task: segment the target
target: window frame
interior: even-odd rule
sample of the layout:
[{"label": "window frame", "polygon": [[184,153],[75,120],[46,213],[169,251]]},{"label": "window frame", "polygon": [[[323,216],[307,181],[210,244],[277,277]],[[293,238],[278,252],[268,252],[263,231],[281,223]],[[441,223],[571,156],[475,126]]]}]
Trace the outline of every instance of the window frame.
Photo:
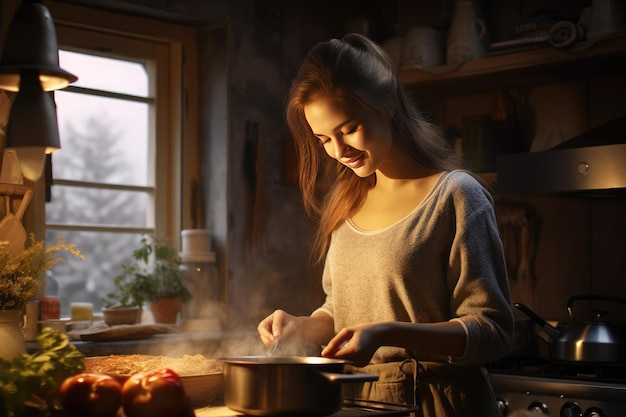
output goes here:
[{"label": "window frame", "polygon": [[[59,48],[80,52],[89,50],[91,39],[83,36],[78,43],[67,43],[68,33],[78,30],[94,31],[101,38],[125,36],[139,41],[143,40],[159,45],[158,53],[167,55],[170,63],[167,74],[160,70],[157,79],[160,98],[155,107],[156,133],[156,161],[154,195],[155,213],[154,226],[157,233],[166,235],[175,247],[179,247],[181,229],[189,228],[192,210],[193,183],[197,183],[199,177],[200,161],[198,137],[198,97],[197,88],[191,88],[198,83],[198,61],[195,29],[152,19],[122,14],[53,1],[45,1],[56,26]],[[36,194],[40,201],[32,203],[42,219],[34,222],[36,235],[45,236],[45,204],[36,184]],[[132,44],[116,46],[132,53]],[[167,91],[167,97],[162,97],[162,91]]]},{"label": "window frame", "polygon": [[[168,45],[138,39],[124,35],[96,33],[92,30],[67,26],[62,23],[56,23],[56,30],[60,48],[68,51],[125,60],[148,62],[146,69],[150,77],[156,79],[149,88],[149,95],[145,97],[99,90],[93,90],[89,88],[71,85],[62,91],[99,97],[114,98],[147,104],[149,108],[148,118],[149,126],[149,152],[148,159],[149,183],[144,186],[125,184],[115,184],[52,178],[52,186],[86,187],[93,189],[120,191],[136,191],[146,193],[150,198],[148,223],[144,225],[126,226],[95,224],[73,224],[46,222],[46,230],[67,230],[109,232],[121,232],[150,234],[163,232],[158,226],[159,219],[153,218],[152,213],[167,215],[156,207],[170,208],[157,200],[157,190],[164,189],[166,194],[172,194],[172,185],[167,183],[169,167],[158,169],[159,163],[154,161],[154,157],[167,152],[153,152],[162,149],[170,150],[173,146],[179,148],[175,138],[171,138],[167,133],[169,120],[157,116],[158,113],[168,114],[173,113],[175,104],[167,100],[160,100],[161,91],[168,91],[169,79],[169,60]],[[168,71],[160,71],[164,66]]]}]

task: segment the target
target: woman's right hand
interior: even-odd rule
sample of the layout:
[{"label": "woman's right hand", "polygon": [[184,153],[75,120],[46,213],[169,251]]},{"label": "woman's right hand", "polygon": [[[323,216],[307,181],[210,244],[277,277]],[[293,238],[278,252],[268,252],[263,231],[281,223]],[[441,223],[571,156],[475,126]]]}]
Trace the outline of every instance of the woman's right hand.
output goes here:
[{"label": "woman's right hand", "polygon": [[325,344],[333,337],[334,333],[333,319],[328,313],[322,312],[315,312],[310,316],[296,316],[289,314],[282,310],[276,310],[271,314],[260,322],[257,328],[261,339],[264,344],[269,347],[277,337],[281,337],[281,342],[288,341],[293,344],[301,342],[308,343],[312,343],[318,346]]},{"label": "woman's right hand", "polygon": [[295,334],[297,325],[296,324],[298,318],[281,310],[276,310],[260,322],[257,328],[261,339],[264,344],[269,347],[277,337],[281,337],[282,340],[287,339]]}]

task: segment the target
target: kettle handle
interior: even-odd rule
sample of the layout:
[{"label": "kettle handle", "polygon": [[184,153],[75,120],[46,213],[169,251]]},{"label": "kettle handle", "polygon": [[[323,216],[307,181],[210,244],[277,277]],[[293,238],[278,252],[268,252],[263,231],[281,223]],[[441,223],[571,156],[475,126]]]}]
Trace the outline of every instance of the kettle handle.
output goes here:
[{"label": "kettle handle", "polygon": [[571,296],[568,300],[567,304],[567,308],[570,318],[573,319],[573,303],[577,301],[588,300],[598,300],[614,302],[621,303],[626,305],[626,299],[621,297],[605,295],[583,294],[579,295]]}]

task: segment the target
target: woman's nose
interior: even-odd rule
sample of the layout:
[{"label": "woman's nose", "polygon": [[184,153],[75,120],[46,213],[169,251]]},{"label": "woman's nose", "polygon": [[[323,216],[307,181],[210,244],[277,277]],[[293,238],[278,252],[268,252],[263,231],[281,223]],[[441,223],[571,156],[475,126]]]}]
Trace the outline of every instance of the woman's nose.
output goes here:
[{"label": "woman's nose", "polygon": [[335,143],[335,158],[338,160],[345,156],[348,151],[349,151],[350,147],[350,146],[345,143],[341,140],[337,140]]}]

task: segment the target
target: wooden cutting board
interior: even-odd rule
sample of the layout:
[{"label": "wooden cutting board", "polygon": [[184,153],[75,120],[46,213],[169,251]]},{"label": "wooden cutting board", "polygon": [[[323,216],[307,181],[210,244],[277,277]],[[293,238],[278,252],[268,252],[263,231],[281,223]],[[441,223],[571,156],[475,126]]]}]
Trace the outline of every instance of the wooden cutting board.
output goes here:
[{"label": "wooden cutting board", "polygon": [[135,325],[95,326],[87,329],[75,330],[71,332],[73,336],[78,336],[81,340],[94,341],[109,341],[128,340],[143,339],[151,337],[156,334],[173,333],[182,332],[179,328],[173,325],[159,324],[137,324]]},{"label": "wooden cutting board", "polygon": [[4,249],[12,258],[24,251],[27,238],[27,233],[21,222],[24,214],[32,198],[32,190],[29,189],[25,191],[19,207],[15,214],[11,213],[10,196],[4,195],[6,216],[0,221],[0,240],[9,242],[8,244]]}]

